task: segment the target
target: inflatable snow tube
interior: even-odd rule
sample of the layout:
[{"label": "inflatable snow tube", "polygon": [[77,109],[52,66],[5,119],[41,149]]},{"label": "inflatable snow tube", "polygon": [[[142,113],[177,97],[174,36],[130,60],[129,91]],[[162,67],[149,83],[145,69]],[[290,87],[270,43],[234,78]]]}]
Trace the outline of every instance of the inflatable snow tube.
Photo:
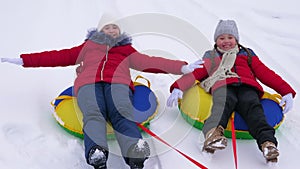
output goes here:
[{"label": "inflatable snow tube", "polygon": [[[73,85],[59,94],[59,96],[52,101],[51,104],[54,108],[53,116],[59,125],[69,133],[79,138],[83,138],[83,134],[82,127],[83,126],[82,119],[82,113],[78,107],[76,97],[73,96]],[[133,96],[134,116],[135,121],[145,126],[148,126],[150,121],[154,118],[157,113],[158,104],[156,96],[150,88],[150,82],[144,78],[148,83],[148,86],[141,83],[137,82],[137,79],[142,78],[142,76],[137,76],[134,83],[135,91]],[[115,137],[114,132],[110,124],[107,124],[107,139],[114,139]]]},{"label": "inflatable snow tube", "polygon": [[[195,127],[201,130],[203,127],[204,121],[210,116],[210,112],[212,104],[212,96],[204,91],[199,85],[199,83],[197,83],[183,94],[183,98],[180,102],[178,106],[182,116],[189,123]],[[276,94],[272,94],[265,92],[261,100],[261,104],[262,104],[267,121],[274,129],[277,129],[282,123],[284,119],[284,116],[282,112],[282,108],[279,104],[280,95]],[[254,139],[248,132],[248,127],[245,122],[242,118],[238,113],[239,112],[234,112],[234,122],[235,128],[236,138],[243,139]],[[231,137],[231,118],[225,131],[224,135],[229,138]]]}]

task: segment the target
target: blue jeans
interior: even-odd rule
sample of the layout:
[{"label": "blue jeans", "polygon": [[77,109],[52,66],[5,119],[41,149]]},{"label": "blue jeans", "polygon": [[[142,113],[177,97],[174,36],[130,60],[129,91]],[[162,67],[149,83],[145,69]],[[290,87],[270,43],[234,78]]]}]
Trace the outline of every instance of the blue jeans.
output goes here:
[{"label": "blue jeans", "polygon": [[138,140],[142,138],[141,134],[136,124],[133,119],[133,94],[131,90],[128,85],[120,84],[113,84],[101,82],[101,83],[90,84],[84,86],[79,89],[77,97],[78,106],[79,106],[83,114],[83,127],[84,135],[85,157],[88,158],[88,154],[91,148],[97,145],[102,147],[108,151],[107,137],[106,139],[107,133],[106,128],[107,122],[110,122],[114,130],[116,138],[119,144],[123,158],[127,155],[128,150],[131,145],[136,144]]}]

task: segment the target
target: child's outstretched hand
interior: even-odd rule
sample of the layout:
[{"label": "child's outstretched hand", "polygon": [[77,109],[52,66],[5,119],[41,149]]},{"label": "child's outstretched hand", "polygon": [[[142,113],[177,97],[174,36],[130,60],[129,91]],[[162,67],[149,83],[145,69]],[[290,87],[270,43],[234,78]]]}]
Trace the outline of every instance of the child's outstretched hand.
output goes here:
[{"label": "child's outstretched hand", "polygon": [[1,62],[6,62],[18,65],[23,65],[24,63],[23,64],[23,59],[21,58],[1,58]]},{"label": "child's outstretched hand", "polygon": [[180,89],[174,88],[172,92],[167,101],[167,105],[168,107],[172,107],[173,105],[176,106],[178,105],[178,100],[181,99],[182,99],[183,95],[183,93]]},{"label": "child's outstretched hand", "polygon": [[198,60],[195,62],[187,65],[183,65],[181,69],[181,72],[184,74],[186,74],[194,71],[194,69],[201,68],[204,66],[202,64],[205,62],[202,60]]},{"label": "child's outstretched hand", "polygon": [[285,94],[287,95],[283,96],[280,102],[280,106],[284,106],[283,112],[284,114],[291,110],[293,106],[293,98],[292,93],[288,93],[290,94]]}]

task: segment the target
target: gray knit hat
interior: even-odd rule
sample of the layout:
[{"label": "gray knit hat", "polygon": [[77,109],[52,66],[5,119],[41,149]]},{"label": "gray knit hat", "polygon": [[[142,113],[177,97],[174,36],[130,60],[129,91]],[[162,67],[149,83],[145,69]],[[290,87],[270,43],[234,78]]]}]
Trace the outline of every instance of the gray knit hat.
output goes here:
[{"label": "gray knit hat", "polygon": [[214,41],[216,42],[217,39],[220,35],[225,34],[230,34],[234,36],[237,41],[239,41],[239,35],[237,26],[234,20],[220,20],[216,28],[214,36]]}]

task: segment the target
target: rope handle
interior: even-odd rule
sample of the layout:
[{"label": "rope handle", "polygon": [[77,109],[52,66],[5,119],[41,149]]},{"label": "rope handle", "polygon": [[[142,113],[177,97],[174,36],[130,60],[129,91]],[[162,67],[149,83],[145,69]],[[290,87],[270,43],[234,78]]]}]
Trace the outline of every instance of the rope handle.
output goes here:
[{"label": "rope handle", "polygon": [[140,75],[138,75],[135,79],[134,81],[135,85],[141,85],[142,83],[136,81],[139,79],[143,79],[147,81],[147,85],[149,89],[151,85],[149,80],[146,78]]},{"label": "rope handle", "polygon": [[140,126],[140,128],[151,136],[155,138],[166,145],[174,150],[180,154],[188,160],[194,164],[198,167],[202,169],[209,169],[203,165],[195,160],[189,156],[185,154],[168,143],[164,140],[154,133],[149,129],[139,123],[136,123],[139,128]]},{"label": "rope handle", "polygon": [[50,102],[50,104],[54,107],[56,107],[56,105],[54,105],[55,101],[58,100],[71,99],[75,98],[73,96],[65,95],[61,95],[57,97]]},{"label": "rope handle", "polygon": [[276,102],[278,101],[278,103],[280,102],[278,100],[280,100],[282,99],[282,96],[279,94],[272,94],[272,95],[276,100],[277,98]]},{"label": "rope handle", "polygon": [[232,113],[231,120],[231,128],[232,140],[232,144],[234,159],[235,169],[238,169],[238,162],[237,149],[236,136],[235,132],[234,117],[234,113]]},{"label": "rope handle", "polygon": [[269,99],[274,101],[279,104],[281,99],[282,99],[282,96],[281,95],[277,93],[273,94],[267,93],[269,92],[264,92],[264,96],[263,94],[262,99]]}]

